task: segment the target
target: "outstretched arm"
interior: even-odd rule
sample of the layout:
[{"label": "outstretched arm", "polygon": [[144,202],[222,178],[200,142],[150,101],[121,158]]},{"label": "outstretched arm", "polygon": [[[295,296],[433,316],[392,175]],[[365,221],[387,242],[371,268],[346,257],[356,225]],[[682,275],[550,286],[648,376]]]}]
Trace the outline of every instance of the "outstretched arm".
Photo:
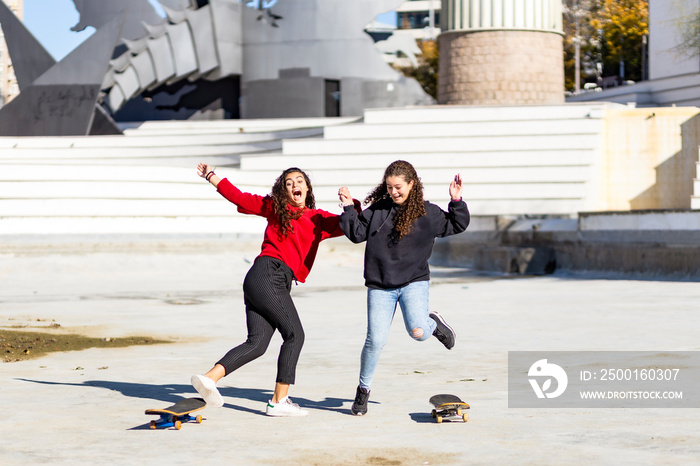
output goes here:
[{"label": "outstretched arm", "polygon": [[232,203],[236,204],[240,213],[265,216],[265,198],[259,195],[243,192],[232,184],[226,179],[221,179],[214,173],[214,169],[209,165],[205,163],[198,163],[197,170],[199,176],[205,179],[215,187],[221,195]]}]

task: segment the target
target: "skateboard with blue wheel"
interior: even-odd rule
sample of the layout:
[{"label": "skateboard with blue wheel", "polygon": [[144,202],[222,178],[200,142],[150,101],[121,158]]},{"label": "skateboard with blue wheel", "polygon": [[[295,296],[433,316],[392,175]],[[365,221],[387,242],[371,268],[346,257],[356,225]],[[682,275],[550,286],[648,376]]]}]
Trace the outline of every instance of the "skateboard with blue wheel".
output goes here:
[{"label": "skateboard with blue wheel", "polygon": [[200,424],[203,420],[201,415],[192,416],[189,414],[202,409],[206,406],[206,402],[201,398],[183,398],[173,405],[163,409],[149,409],[144,412],[148,415],[160,415],[159,419],[150,422],[150,428],[152,429],[173,427],[179,431],[183,422],[189,422],[194,421]]},{"label": "skateboard with blue wheel", "polygon": [[434,419],[436,419],[437,423],[457,421],[468,422],[468,415],[466,410],[470,409],[470,405],[462,401],[458,396],[447,394],[439,394],[431,397],[429,401],[434,407],[431,414]]}]

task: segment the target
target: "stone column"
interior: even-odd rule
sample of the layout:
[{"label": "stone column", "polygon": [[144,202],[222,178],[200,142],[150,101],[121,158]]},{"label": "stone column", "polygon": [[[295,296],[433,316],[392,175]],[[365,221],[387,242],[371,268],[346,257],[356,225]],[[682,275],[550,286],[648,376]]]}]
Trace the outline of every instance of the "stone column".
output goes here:
[{"label": "stone column", "polygon": [[438,100],[439,104],[488,105],[559,104],[564,102],[563,38],[561,0],[442,0],[441,22]]}]

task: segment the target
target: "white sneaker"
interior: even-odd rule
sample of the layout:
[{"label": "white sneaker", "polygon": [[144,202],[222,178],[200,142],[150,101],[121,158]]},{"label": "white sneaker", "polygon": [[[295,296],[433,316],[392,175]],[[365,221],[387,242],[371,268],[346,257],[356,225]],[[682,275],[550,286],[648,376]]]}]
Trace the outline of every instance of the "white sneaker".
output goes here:
[{"label": "white sneaker", "polygon": [[268,416],[287,417],[292,417],[307,416],[309,411],[302,410],[299,405],[292,402],[290,398],[287,396],[277,402],[276,404],[269,401],[266,409],[266,413]]},{"label": "white sneaker", "polygon": [[191,378],[191,384],[204,399],[207,405],[214,407],[222,407],[224,403],[223,399],[218,390],[214,381],[203,375],[193,375]]}]

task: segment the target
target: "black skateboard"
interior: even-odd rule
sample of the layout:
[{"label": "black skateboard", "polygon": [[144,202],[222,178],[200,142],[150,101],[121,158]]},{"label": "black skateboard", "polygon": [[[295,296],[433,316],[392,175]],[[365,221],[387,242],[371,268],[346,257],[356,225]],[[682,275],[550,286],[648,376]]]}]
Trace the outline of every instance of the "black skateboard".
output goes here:
[{"label": "black skateboard", "polygon": [[181,428],[182,422],[196,421],[197,423],[201,423],[203,419],[201,415],[191,416],[190,413],[203,409],[206,405],[205,401],[201,398],[183,398],[173,405],[163,409],[149,409],[144,412],[148,415],[161,415],[160,419],[151,421],[150,426],[151,429],[174,427],[178,430]]},{"label": "black skateboard", "polygon": [[432,417],[435,418],[438,423],[442,423],[444,421],[457,421],[468,422],[468,415],[466,410],[470,408],[469,404],[465,403],[457,396],[449,394],[439,394],[431,397],[429,401],[435,407],[432,411]]}]

